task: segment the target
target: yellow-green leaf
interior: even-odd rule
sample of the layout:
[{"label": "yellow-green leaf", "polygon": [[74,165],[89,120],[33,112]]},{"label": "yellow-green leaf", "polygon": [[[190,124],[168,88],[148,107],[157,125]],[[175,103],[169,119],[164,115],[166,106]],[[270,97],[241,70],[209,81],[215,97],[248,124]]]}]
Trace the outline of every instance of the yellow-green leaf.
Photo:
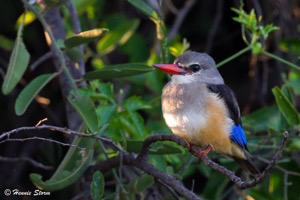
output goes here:
[{"label": "yellow-green leaf", "polygon": [[97,38],[98,38],[103,35],[103,33],[107,32],[109,30],[104,28],[98,28],[100,29],[95,29],[82,32],[71,37],[66,39],[64,43],[67,48],[72,48],[78,46],[82,44],[88,43],[92,41]]},{"label": "yellow-green leaf", "polygon": [[116,29],[111,31],[102,38],[100,39],[98,44],[97,47],[98,51],[103,54],[104,53],[108,53],[115,49],[116,46],[118,45],[122,45],[128,41],[128,40],[133,34],[137,28],[140,22],[139,20],[135,19],[136,20],[131,20],[126,22]]}]

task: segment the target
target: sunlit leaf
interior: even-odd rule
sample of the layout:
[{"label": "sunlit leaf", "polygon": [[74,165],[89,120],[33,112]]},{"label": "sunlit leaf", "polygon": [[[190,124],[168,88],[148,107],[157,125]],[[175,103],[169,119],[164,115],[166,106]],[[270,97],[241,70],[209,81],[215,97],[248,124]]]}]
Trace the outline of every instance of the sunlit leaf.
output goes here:
[{"label": "sunlit leaf", "polygon": [[82,44],[85,44],[90,42],[102,36],[103,34],[104,33],[108,31],[108,29],[103,28],[101,29],[95,29],[82,32],[71,37],[66,39],[64,43],[67,48],[72,48],[78,46]]},{"label": "sunlit leaf", "polygon": [[277,86],[272,89],[273,94],[274,94],[277,105],[280,111],[290,125],[296,125],[300,124],[300,121],[298,113],[296,109],[292,104],[282,92]]},{"label": "sunlit leaf", "polygon": [[99,69],[86,73],[83,77],[88,80],[101,79],[106,80],[108,79],[119,78],[136,75],[145,73],[149,72],[153,70],[153,68],[147,65],[140,63],[127,63],[123,64],[119,64],[115,65],[107,66],[101,69]]},{"label": "sunlit leaf", "polygon": [[17,115],[21,115],[25,112],[29,105],[35,97],[44,87],[47,84],[54,78],[57,76],[57,73],[53,73],[55,74],[47,74],[41,75],[37,77],[28,84],[22,91],[17,98],[15,105],[15,111]]},{"label": "sunlit leaf", "polygon": [[114,30],[112,30],[98,41],[97,50],[102,54],[108,53],[115,49],[115,48],[117,45],[121,45],[128,41],[128,40],[134,33],[138,26],[140,22],[138,19],[134,19],[136,20],[129,20]]},{"label": "sunlit leaf", "polygon": [[104,186],[105,186],[103,174],[99,171],[97,171],[93,173],[92,177],[92,181],[90,187],[91,192],[91,196],[93,200],[98,200],[102,199],[102,198],[104,191]]},{"label": "sunlit leaf", "polygon": [[9,62],[7,73],[6,73],[2,87],[2,91],[5,95],[11,92],[20,80],[22,77],[27,68],[29,62],[30,56],[24,44],[22,39],[23,23],[22,23],[19,28],[17,36],[11,56]]},{"label": "sunlit leaf", "polygon": [[26,13],[21,14],[17,20],[17,21],[16,25],[19,26],[22,24],[23,20],[24,17],[24,26],[28,25],[29,24],[35,20],[36,18],[35,14],[31,11],[26,11]]}]

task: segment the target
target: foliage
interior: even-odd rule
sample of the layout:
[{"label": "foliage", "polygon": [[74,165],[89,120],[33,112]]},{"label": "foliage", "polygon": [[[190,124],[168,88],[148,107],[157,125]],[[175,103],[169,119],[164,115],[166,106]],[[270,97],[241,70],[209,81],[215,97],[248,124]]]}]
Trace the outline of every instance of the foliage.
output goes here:
[{"label": "foliage", "polygon": [[[138,31],[142,20],[138,18],[129,19],[123,14],[112,14],[101,18],[101,23],[95,16],[98,12],[92,6],[100,2],[95,2],[78,4],[78,10],[88,9],[90,20],[95,28],[75,34],[65,23],[69,37],[59,45],[59,41],[54,41],[50,31],[46,29],[60,58],[62,69],[56,72],[39,75],[30,82],[20,93],[15,104],[15,111],[18,116],[24,114],[37,94],[56,77],[64,73],[68,75],[64,53],[77,64],[83,59],[90,64],[93,69],[83,75],[81,82],[87,81],[87,87],[79,88],[71,76],[67,76],[73,89],[68,96],[69,102],[79,115],[84,123],[80,131],[110,138],[123,149],[133,153],[140,152],[142,143],[147,136],[155,132],[169,132],[161,117],[159,94],[167,77],[149,67],[156,62],[170,62],[170,55],[177,56],[188,50],[191,44],[185,39],[172,41],[168,41],[168,29],[159,10],[154,9],[142,0],[127,0],[132,6],[155,24],[156,37],[144,39]],[[280,28],[271,24],[261,26],[262,16],[257,17],[253,9],[248,13],[241,7],[231,9],[239,16],[232,18],[241,25],[243,39],[247,46],[237,53],[218,63],[219,67],[250,50],[253,56],[267,56],[287,65],[289,70],[285,77],[281,86],[275,86],[272,90],[275,100],[273,104],[256,110],[243,118],[243,126],[251,133],[249,141],[250,152],[268,160],[279,145],[280,138],[282,131],[299,132],[300,118],[295,101],[295,97],[300,94],[299,86],[300,80],[299,66],[267,51],[266,41],[271,33]],[[226,177],[200,164],[185,150],[170,142],[160,142],[151,146],[149,161],[157,168],[173,176],[182,181],[186,181],[192,177],[199,176],[203,182],[202,189],[195,188],[195,192],[206,198],[213,199],[219,199],[228,197],[226,191],[234,191],[232,184]],[[41,175],[36,173],[30,174],[30,178],[37,188],[49,191],[57,191],[78,182],[88,167],[101,162],[119,154],[112,148],[99,143],[90,138],[80,138],[76,137],[71,145],[81,148],[70,148],[54,174],[47,180],[43,180]],[[99,171],[94,172],[90,185],[90,194],[92,199],[111,198],[117,198],[129,193],[129,199],[134,199],[137,194],[142,198],[146,198],[148,193],[155,184],[164,192],[164,187],[156,183],[152,176],[124,168],[132,177],[123,180],[122,173],[122,166],[119,166],[120,173],[115,170],[103,174]],[[43,7],[36,2],[35,6],[24,3],[25,7],[30,10],[30,20],[23,15],[23,20],[19,24],[18,34],[11,55],[6,75],[2,87],[2,92],[7,95],[12,91],[23,76],[28,66],[30,56],[23,41],[23,26],[33,20],[32,13],[42,22],[40,11]],[[300,183],[295,178],[300,174],[293,175],[292,171],[299,171],[299,167],[290,155],[290,151],[300,151],[299,138],[294,138],[288,145],[285,157],[280,165],[284,170],[277,170],[271,175],[270,179],[257,187],[245,191],[243,195],[250,195],[254,198],[261,199],[269,199],[275,196],[282,197],[286,191],[281,184],[286,181],[286,175],[295,183]],[[283,40],[280,48],[299,55],[299,41]],[[129,63],[109,63],[110,54],[121,52],[129,57]],[[236,165],[227,159],[219,159],[219,163],[226,167],[236,170]],[[150,50],[147,39],[152,41],[157,40],[159,44],[159,50]],[[47,0],[46,4],[64,9],[65,1],[52,2]],[[291,199],[296,196],[296,184],[289,187]],[[106,185],[109,180],[114,180],[116,184],[113,188]],[[85,52],[78,51],[80,44],[84,46]],[[171,192],[167,191],[165,197],[172,196]],[[268,148],[271,153],[265,153]]]}]

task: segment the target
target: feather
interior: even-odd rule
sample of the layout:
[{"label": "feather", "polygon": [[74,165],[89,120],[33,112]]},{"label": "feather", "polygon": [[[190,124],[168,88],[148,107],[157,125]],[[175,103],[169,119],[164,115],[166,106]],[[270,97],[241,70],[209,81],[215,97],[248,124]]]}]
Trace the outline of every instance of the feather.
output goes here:
[{"label": "feather", "polygon": [[233,142],[237,144],[243,149],[244,149],[248,150],[247,146],[247,142],[244,131],[242,127],[242,123],[241,123],[239,106],[233,91],[226,85],[224,84],[220,85],[216,85],[210,84],[207,86],[210,91],[214,93],[217,93],[221,99],[223,99],[229,113],[229,117],[233,120],[235,125],[232,127],[231,134],[231,138]]},{"label": "feather", "polygon": [[248,172],[254,176],[256,177],[260,175],[261,174],[260,172],[255,165],[251,159],[250,156],[247,152],[244,152],[245,156],[248,159],[244,160],[246,159],[241,159],[236,157],[232,157],[239,165],[244,171]]}]

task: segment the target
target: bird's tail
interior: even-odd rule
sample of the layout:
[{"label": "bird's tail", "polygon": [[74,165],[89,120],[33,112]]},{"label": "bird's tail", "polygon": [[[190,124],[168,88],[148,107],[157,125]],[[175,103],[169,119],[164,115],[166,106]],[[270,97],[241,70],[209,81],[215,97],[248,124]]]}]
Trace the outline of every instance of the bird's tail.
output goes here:
[{"label": "bird's tail", "polygon": [[261,174],[260,172],[257,168],[254,163],[251,159],[249,154],[246,152],[244,152],[246,158],[247,158],[246,160],[244,159],[239,158],[235,157],[232,158],[239,164],[239,165],[242,169],[248,172],[252,175],[256,177],[260,175]]}]

